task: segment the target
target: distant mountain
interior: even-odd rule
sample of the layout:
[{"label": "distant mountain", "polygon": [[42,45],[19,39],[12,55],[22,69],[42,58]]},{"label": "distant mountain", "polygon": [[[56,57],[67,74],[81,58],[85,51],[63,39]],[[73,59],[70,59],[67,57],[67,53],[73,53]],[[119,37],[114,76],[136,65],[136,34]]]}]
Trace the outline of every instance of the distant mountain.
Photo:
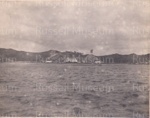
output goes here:
[{"label": "distant mountain", "polygon": [[143,63],[149,63],[150,59],[150,54],[143,55],[131,54],[127,55],[115,54],[111,54],[113,55],[100,56],[98,57],[105,60],[105,63],[108,63],[108,61],[113,61],[115,63],[128,63],[129,64],[134,63],[134,64],[138,63],[142,64]]},{"label": "distant mountain", "polygon": [[146,64],[150,62],[150,54],[142,55],[138,55],[133,53],[133,54],[126,55],[116,54],[100,56],[96,56],[91,54],[85,54],[78,52],[72,52],[70,51],[62,52],[55,50],[51,50],[43,52],[35,52],[37,53],[31,52],[19,51],[12,49],[8,49],[0,48],[0,62],[4,62],[19,61],[41,62],[45,62],[62,63],[72,62],[77,63],[94,63],[97,61],[101,61],[101,63],[105,63],[109,64],[114,63],[120,63],[137,64]]},{"label": "distant mountain", "polygon": [[0,48],[0,58],[1,62],[3,58],[3,61],[6,61],[8,59],[15,59],[17,61],[39,61],[41,58],[46,59],[48,57],[52,56],[52,55],[60,53],[59,51],[51,50],[43,52],[34,53],[34,52],[16,51],[18,50],[8,49]]}]

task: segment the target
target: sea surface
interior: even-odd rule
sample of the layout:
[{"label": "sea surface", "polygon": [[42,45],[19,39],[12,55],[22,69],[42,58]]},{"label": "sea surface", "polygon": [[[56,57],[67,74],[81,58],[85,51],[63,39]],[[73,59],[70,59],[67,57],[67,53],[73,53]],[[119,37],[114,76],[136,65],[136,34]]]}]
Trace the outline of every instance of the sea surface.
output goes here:
[{"label": "sea surface", "polygon": [[0,116],[3,117],[7,116],[9,117],[14,116],[20,117],[24,116],[51,117],[68,117],[72,116],[89,117],[134,117],[141,116],[145,118],[148,118],[149,96],[148,84],[149,80],[149,65],[140,65],[118,64],[108,64],[100,66],[92,65],[65,64],[56,64],[34,63],[25,63],[17,62],[15,63],[0,63]]}]

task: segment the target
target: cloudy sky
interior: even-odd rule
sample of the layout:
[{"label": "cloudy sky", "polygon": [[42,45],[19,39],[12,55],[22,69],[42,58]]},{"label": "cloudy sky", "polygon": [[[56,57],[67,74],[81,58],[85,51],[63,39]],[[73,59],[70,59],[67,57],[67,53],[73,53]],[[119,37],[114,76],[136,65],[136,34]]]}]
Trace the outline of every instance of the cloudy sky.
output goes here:
[{"label": "cloudy sky", "polygon": [[55,49],[61,51],[79,51],[84,53],[88,53],[92,49],[94,50],[94,54],[99,55],[110,54],[114,53],[127,54],[131,53],[144,54],[149,52],[150,38],[150,0],[63,0],[35,1],[31,1],[13,2],[6,2],[0,1],[0,48],[11,48],[19,50],[29,51],[31,52],[46,51],[51,49]]}]

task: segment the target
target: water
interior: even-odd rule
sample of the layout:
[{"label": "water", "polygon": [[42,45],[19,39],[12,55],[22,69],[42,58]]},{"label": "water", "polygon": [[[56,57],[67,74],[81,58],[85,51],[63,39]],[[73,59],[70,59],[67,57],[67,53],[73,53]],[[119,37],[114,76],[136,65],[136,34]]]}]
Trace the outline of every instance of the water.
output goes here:
[{"label": "water", "polygon": [[83,116],[92,117],[96,116],[103,117],[132,117],[135,115],[140,115],[148,117],[148,108],[149,104],[148,97],[148,89],[149,69],[148,65],[133,65],[123,64],[95,66],[82,66],[71,64],[47,64],[37,63],[39,64],[31,63],[1,63],[0,66],[0,116],[39,116],[43,117],[58,116]]}]

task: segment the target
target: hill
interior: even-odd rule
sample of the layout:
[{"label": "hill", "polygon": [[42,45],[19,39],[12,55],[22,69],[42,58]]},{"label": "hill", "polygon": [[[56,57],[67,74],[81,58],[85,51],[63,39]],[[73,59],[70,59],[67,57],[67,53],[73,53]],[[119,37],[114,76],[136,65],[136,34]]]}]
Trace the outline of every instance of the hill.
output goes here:
[{"label": "hill", "polygon": [[8,62],[21,61],[38,62],[44,62],[61,63],[66,63],[70,62],[75,63],[93,63],[97,61],[102,61],[100,62],[109,64],[113,63],[117,63],[116,64],[120,63],[137,64],[146,64],[150,62],[150,54],[142,55],[138,55],[133,53],[133,54],[126,55],[116,54],[100,56],[96,56],[91,54],[85,54],[78,52],[72,52],[70,51],[62,52],[55,50],[51,50],[43,52],[31,52],[19,51],[12,49],[8,49],[0,48],[0,62]]}]

